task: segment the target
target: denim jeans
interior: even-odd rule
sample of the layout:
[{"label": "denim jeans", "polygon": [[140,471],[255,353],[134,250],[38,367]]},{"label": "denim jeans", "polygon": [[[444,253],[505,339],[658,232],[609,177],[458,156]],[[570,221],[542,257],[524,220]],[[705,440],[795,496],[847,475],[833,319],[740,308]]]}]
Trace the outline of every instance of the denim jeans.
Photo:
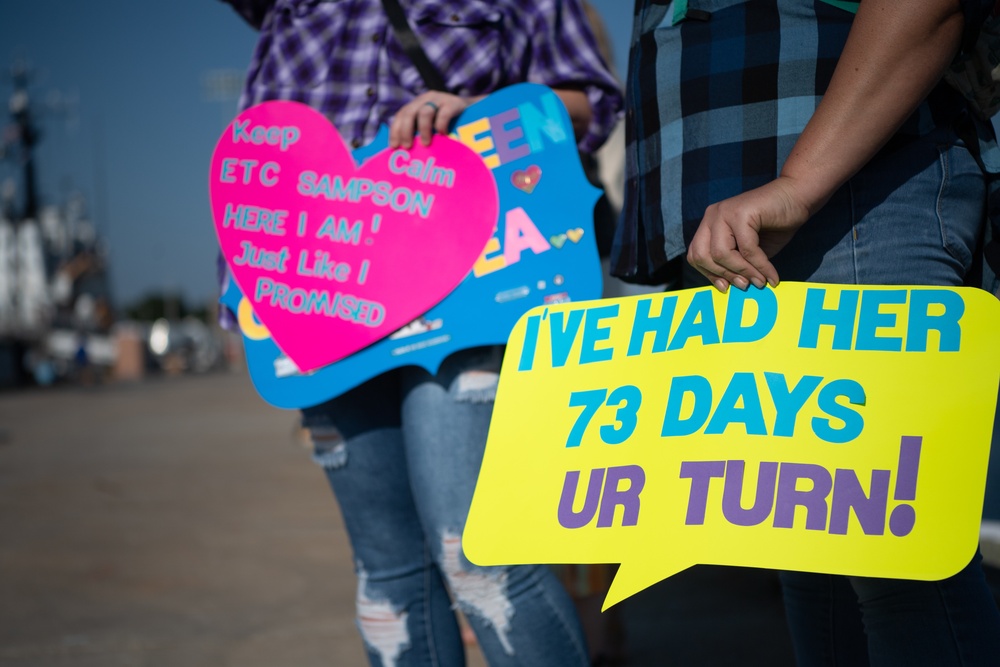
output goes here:
[{"label": "denim jeans", "polygon": [[[782,280],[844,284],[960,286],[964,284],[978,285],[977,258],[985,223],[985,186],[981,170],[968,150],[942,132],[884,149],[822,208],[772,260]],[[930,667],[1000,665],[1000,614],[981,568],[979,553],[959,574],[939,582],[834,576],[796,572],[781,573],[786,612],[799,667],[826,666]],[[707,286],[708,282],[685,262],[683,287]]]},{"label": "denim jeans", "polygon": [[799,667],[823,666],[862,667],[866,665],[895,665],[910,667],[994,666],[1000,663],[1000,622],[992,594],[984,579],[979,553],[956,576],[937,582],[835,576],[797,572],[781,572],[781,578],[787,616]]},{"label": "denim jeans", "polygon": [[[985,222],[985,187],[979,167],[968,151],[937,136],[886,149],[833,197],[774,260],[781,279],[846,284],[916,284],[958,286],[975,281],[976,258]],[[978,555],[958,574],[941,582],[929,582],[792,573],[782,573],[785,604],[799,665],[856,665],[901,666],[1000,665],[1000,614],[985,580]]]},{"label": "denim jeans", "polygon": [[327,403],[303,411],[303,425],[312,432],[316,460],[323,466],[340,506],[353,549],[358,579],[357,606],[359,627],[372,665],[386,667],[464,665],[464,651],[452,603],[462,610],[474,630],[482,652],[491,666],[568,666],[589,664],[582,629],[568,594],[547,566],[480,567],[470,564],[461,550],[461,537],[484,451],[501,352],[498,348],[483,348],[452,354],[435,376],[412,366],[384,374]]}]

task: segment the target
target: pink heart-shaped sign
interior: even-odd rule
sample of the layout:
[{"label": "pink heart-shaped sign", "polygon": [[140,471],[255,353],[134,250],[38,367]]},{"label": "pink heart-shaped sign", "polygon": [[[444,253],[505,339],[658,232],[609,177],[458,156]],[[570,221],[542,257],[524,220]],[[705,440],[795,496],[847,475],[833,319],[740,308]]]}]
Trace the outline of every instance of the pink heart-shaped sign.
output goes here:
[{"label": "pink heart-shaped sign", "polygon": [[220,247],[235,280],[277,345],[304,372],[333,363],[394,332],[437,304],[464,279],[488,242],[498,218],[499,203],[496,185],[489,168],[476,153],[462,143],[438,134],[429,147],[382,150],[358,167],[336,129],[317,111],[296,102],[267,102],[242,112],[224,132],[213,154],[210,176],[211,204]]}]

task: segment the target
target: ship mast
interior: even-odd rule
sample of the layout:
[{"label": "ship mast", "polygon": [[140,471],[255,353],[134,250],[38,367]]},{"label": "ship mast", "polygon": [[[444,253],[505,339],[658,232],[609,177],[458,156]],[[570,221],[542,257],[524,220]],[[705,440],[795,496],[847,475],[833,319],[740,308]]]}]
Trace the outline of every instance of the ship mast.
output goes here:
[{"label": "ship mast", "polygon": [[13,123],[13,135],[19,143],[21,161],[23,172],[23,184],[24,200],[21,220],[36,219],[38,211],[38,199],[35,169],[34,150],[39,141],[41,135],[32,115],[28,90],[30,75],[29,69],[23,62],[17,62],[11,68],[11,77],[13,84],[13,90],[9,102],[9,109]]}]

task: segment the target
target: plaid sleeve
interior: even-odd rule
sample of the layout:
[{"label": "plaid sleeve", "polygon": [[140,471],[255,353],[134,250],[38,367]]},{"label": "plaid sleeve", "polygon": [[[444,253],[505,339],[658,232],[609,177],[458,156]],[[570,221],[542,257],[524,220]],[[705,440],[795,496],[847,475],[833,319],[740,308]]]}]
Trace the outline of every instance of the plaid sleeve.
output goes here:
[{"label": "plaid sleeve", "polygon": [[601,146],[614,128],[622,107],[623,100],[620,86],[602,59],[592,30],[579,0],[544,0],[531,3],[534,20],[530,28],[530,37],[532,56],[528,74],[528,81],[544,84],[552,88],[574,88],[586,91],[592,112],[592,121],[578,145],[581,151],[592,152]]},{"label": "plaid sleeve", "polygon": [[1000,13],[1000,0],[961,0],[961,7],[964,18],[964,30],[962,44],[962,51],[970,49],[975,43],[983,24],[990,15]]}]

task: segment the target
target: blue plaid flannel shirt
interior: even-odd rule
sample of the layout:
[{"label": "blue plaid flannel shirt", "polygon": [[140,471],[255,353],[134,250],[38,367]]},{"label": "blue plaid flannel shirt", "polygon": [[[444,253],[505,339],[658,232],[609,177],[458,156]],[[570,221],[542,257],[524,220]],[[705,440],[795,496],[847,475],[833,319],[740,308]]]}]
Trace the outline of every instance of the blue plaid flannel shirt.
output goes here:
[{"label": "blue plaid flannel shirt", "polygon": [[[858,3],[835,0],[680,0],[672,2],[637,0],[626,87],[626,198],[612,253],[612,273],[628,281],[658,284],[669,280],[709,205],[772,181],[825,92],[848,35]],[[963,97],[943,83],[918,108],[893,139],[901,142],[967,117]],[[966,41],[973,39],[995,0],[960,0],[966,19]]]}]

